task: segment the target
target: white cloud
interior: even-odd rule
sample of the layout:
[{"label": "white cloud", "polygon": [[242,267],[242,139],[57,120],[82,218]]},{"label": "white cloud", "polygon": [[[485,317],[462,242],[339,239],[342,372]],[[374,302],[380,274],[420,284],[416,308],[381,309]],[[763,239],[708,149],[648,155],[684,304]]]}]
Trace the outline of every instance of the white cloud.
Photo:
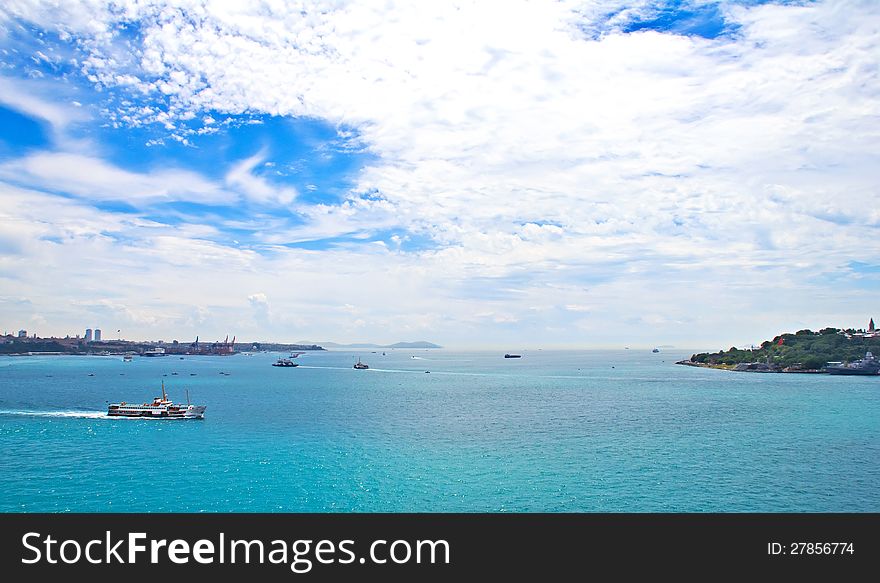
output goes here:
[{"label": "white cloud", "polygon": [[98,158],[66,152],[40,152],[0,164],[0,178],[25,184],[47,190],[67,193],[93,200],[114,200],[134,203],[182,200],[197,202],[231,203],[237,199],[236,195],[219,187],[196,173],[178,169],[170,169],[144,173],[127,171]]},{"label": "white cloud", "polygon": [[273,185],[260,176],[254,174],[253,170],[265,161],[265,152],[261,152],[241,161],[228,172],[225,179],[227,184],[230,188],[243,193],[249,198],[263,203],[276,202],[283,205],[288,205],[294,201],[297,195],[296,190],[288,186]]},{"label": "white cloud", "polygon": [[[804,313],[832,314],[841,303],[865,311],[869,300],[839,283],[852,259],[880,263],[876,185],[880,176],[880,138],[875,129],[880,109],[876,56],[880,10],[875,2],[818,2],[800,6],[719,4],[738,34],[713,40],[648,31],[623,35],[620,24],[654,9],[650,2],[358,3],[315,3],[302,8],[284,4],[210,3],[182,0],[167,4],[119,3],[119,14],[139,24],[140,40],[130,51],[112,29],[118,17],[97,3],[84,5],[61,27],[80,40],[87,54],[83,66],[99,85],[129,89],[133,95],[164,95],[168,105],[146,108],[136,98],[114,114],[134,125],[154,121],[176,131],[184,118],[215,119],[217,112],[304,116],[356,128],[359,140],[375,158],[358,176],[355,192],[379,192],[375,200],[354,195],[336,206],[299,203],[295,190],[275,187],[255,171],[265,158],[261,153],[241,161],[218,186],[192,175],[136,174],[68,154],[40,154],[0,167],[4,180],[25,176],[36,186],[106,200],[121,191],[150,200],[221,198],[234,191],[257,201],[291,204],[307,223],[294,229],[266,221],[258,240],[275,245],[399,228],[432,243],[417,251],[349,247],[314,253],[273,247],[268,257],[223,247],[192,233],[153,239],[174,273],[173,247],[191,249],[198,256],[234,264],[218,317],[255,292],[245,282],[256,277],[278,313],[310,306],[304,325],[324,318],[343,332],[346,326],[322,302],[369,306],[361,319],[376,330],[406,330],[406,315],[425,314],[424,323],[467,338],[475,321],[556,328],[577,312],[583,331],[631,321],[633,329],[681,331],[688,321],[720,326],[719,304],[743,314],[741,330],[784,323]],[[17,4],[10,12],[50,28],[56,21],[42,3]],[[559,306],[557,316],[545,309],[531,325],[522,311],[538,305]],[[194,274],[194,286],[207,293],[210,277]],[[793,297],[767,299],[768,287]],[[292,271],[308,285],[289,286]],[[393,293],[394,311],[381,308]]]},{"label": "white cloud", "polygon": [[0,76],[0,103],[24,114],[47,122],[55,133],[62,132],[70,123],[88,120],[88,115],[79,108],[78,102],[72,102],[68,105],[59,104],[46,95],[48,91],[46,84],[27,80],[13,80]]}]

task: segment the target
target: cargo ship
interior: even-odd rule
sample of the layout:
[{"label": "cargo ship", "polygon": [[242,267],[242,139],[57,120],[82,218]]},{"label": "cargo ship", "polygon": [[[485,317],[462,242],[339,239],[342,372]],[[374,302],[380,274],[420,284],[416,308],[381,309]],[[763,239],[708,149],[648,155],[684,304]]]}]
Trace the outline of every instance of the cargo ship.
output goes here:
[{"label": "cargo ship", "polygon": [[152,418],[157,419],[204,419],[206,405],[190,405],[188,391],[187,391],[187,404],[176,404],[168,399],[163,382],[161,397],[155,397],[152,403],[134,404],[123,402],[109,404],[107,413],[108,417]]}]

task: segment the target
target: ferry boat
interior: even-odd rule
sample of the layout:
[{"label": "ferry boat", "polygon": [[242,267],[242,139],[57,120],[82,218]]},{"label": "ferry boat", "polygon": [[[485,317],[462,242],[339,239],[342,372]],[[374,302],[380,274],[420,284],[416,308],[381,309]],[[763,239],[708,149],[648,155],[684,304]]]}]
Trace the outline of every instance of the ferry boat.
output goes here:
[{"label": "ferry boat", "polygon": [[279,358],[276,362],[271,365],[277,367],[295,367],[299,366],[299,364],[291,361],[290,359],[284,358]]},{"label": "ferry boat", "polygon": [[829,374],[836,375],[876,375],[880,374],[880,360],[876,359],[871,352],[867,352],[865,358],[848,364],[829,364],[825,369]]},{"label": "ferry boat", "polygon": [[121,417],[167,419],[203,419],[207,407],[203,405],[191,405],[187,391],[187,404],[176,404],[167,398],[163,381],[161,397],[155,397],[152,403],[134,404],[123,402],[109,404],[107,413],[108,417]]},{"label": "ferry boat", "polygon": [[360,358],[358,358],[358,362],[353,365],[353,368],[361,370],[365,369],[369,369],[369,366],[366,364],[361,362]]},{"label": "ferry boat", "polygon": [[513,358],[521,358],[521,355],[517,354],[509,354],[509,353],[504,355],[504,358],[508,359]]},{"label": "ferry boat", "polygon": [[149,349],[143,351],[142,355],[146,357],[161,357],[166,356],[166,352],[164,348],[160,347]]}]

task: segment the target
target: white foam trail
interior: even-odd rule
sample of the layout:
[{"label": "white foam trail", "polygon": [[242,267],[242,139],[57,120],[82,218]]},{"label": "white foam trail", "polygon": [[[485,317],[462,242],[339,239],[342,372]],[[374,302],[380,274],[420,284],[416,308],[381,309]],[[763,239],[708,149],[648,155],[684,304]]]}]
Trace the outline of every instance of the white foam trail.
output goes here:
[{"label": "white foam trail", "polygon": [[96,411],[79,411],[75,410],[57,411],[43,411],[21,410],[0,410],[0,415],[26,416],[37,417],[60,418],[84,418],[93,419],[108,418],[106,412]]}]

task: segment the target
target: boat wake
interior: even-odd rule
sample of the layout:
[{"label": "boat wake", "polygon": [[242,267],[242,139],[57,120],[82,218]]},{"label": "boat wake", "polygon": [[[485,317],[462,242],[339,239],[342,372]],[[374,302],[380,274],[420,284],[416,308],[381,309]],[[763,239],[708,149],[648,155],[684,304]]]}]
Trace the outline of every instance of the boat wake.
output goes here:
[{"label": "boat wake", "polygon": [[22,416],[35,417],[58,418],[79,418],[94,419],[109,418],[105,412],[99,411],[68,410],[62,411],[46,411],[24,410],[0,410],[0,416]]}]

